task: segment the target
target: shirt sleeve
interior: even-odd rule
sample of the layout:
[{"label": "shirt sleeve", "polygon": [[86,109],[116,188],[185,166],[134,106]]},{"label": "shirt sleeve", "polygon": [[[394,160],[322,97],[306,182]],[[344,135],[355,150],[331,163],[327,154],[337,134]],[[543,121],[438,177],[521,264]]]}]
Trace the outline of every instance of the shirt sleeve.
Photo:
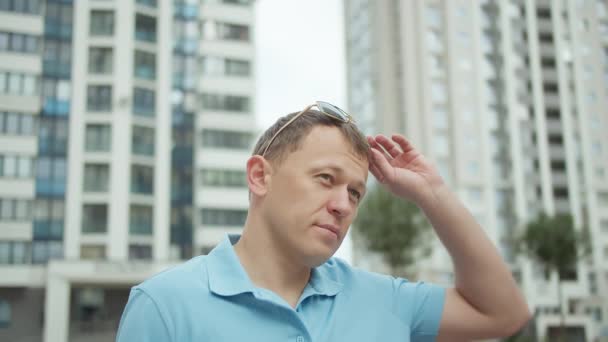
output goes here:
[{"label": "shirt sleeve", "polygon": [[404,279],[398,278],[394,280],[394,287],[396,290],[398,315],[407,322],[411,330],[411,338],[412,342],[434,342],[437,336],[443,312],[445,297],[445,288],[432,284],[421,282],[411,283]]},{"label": "shirt sleeve", "polygon": [[151,342],[172,341],[166,324],[157,305],[151,297],[139,288],[133,288],[130,293],[129,298],[120,321],[119,327],[116,339],[117,342],[137,341],[144,342]]}]

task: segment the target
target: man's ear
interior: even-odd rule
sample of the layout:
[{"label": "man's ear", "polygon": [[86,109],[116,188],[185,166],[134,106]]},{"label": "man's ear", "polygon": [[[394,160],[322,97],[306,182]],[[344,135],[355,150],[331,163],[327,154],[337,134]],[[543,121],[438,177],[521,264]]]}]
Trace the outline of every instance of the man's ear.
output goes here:
[{"label": "man's ear", "polygon": [[263,157],[259,155],[252,155],[248,160],[246,165],[247,171],[247,180],[249,189],[252,194],[259,196],[263,196],[267,193],[269,189],[271,176],[273,171],[271,164]]}]

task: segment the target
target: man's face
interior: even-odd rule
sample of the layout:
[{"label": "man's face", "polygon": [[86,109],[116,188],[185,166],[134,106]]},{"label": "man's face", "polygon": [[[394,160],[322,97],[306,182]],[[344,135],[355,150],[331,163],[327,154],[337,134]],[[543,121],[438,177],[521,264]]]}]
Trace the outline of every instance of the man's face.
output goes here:
[{"label": "man's face", "polygon": [[364,194],[368,171],[368,158],[359,156],[354,152],[352,146],[336,127],[316,126],[304,140],[300,149],[287,155],[281,164],[274,167],[269,190],[264,200],[264,213],[276,243],[280,244],[284,252],[301,260],[308,266],[313,267],[320,265],[334,254],[342,242],[349,227],[356,215],[359,203]]}]

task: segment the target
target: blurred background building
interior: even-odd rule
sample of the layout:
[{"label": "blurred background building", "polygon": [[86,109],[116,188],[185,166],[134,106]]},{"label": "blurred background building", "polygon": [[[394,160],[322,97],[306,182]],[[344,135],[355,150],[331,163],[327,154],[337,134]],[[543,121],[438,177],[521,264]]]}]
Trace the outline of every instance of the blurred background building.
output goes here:
[{"label": "blurred background building", "polygon": [[[541,213],[572,213],[578,228],[586,224],[590,229],[593,248],[590,262],[581,262],[564,283],[564,303],[567,326],[588,342],[601,335],[608,336],[608,134],[608,16],[606,0],[565,0],[443,1],[433,0],[387,1],[352,0],[344,2],[349,108],[369,132],[404,132],[428,156],[435,161],[441,173],[463,200],[509,262],[535,313],[535,327],[538,335],[545,335],[548,328],[559,325],[556,276],[546,279],[543,271],[532,263],[516,259],[508,242],[518,228]],[[451,261],[443,248],[438,245],[433,254],[421,269],[421,278],[443,283],[451,283]],[[355,251],[355,263],[368,268],[382,269],[382,264],[359,247]]]},{"label": "blurred background building", "polygon": [[254,136],[254,81],[253,8],[251,0],[0,0],[0,341],[112,341],[131,286],[179,260],[209,251],[227,232],[241,230],[248,205],[244,167]]}]

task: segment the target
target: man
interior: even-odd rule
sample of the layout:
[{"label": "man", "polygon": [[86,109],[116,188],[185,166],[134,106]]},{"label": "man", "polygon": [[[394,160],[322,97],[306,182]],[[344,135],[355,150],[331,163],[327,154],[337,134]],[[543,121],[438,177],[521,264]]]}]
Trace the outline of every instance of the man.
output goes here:
[{"label": "man", "polygon": [[[247,163],[247,179],[250,192],[250,207],[242,236],[231,236],[221,243],[207,256],[200,256],[156,276],[133,288],[119,327],[118,341],[390,341],[459,341],[506,336],[514,333],[530,319],[529,310],[508,269],[482,229],[446,185],[433,167],[401,135],[364,137],[348,115],[336,107],[324,102],[317,102],[318,111],[308,108],[280,119],[262,135]],[[455,287],[447,289],[421,282],[417,283],[358,270],[332,257],[342,242],[365,193],[368,170],[385,186],[399,197],[413,201],[423,210],[454,261]]]}]

